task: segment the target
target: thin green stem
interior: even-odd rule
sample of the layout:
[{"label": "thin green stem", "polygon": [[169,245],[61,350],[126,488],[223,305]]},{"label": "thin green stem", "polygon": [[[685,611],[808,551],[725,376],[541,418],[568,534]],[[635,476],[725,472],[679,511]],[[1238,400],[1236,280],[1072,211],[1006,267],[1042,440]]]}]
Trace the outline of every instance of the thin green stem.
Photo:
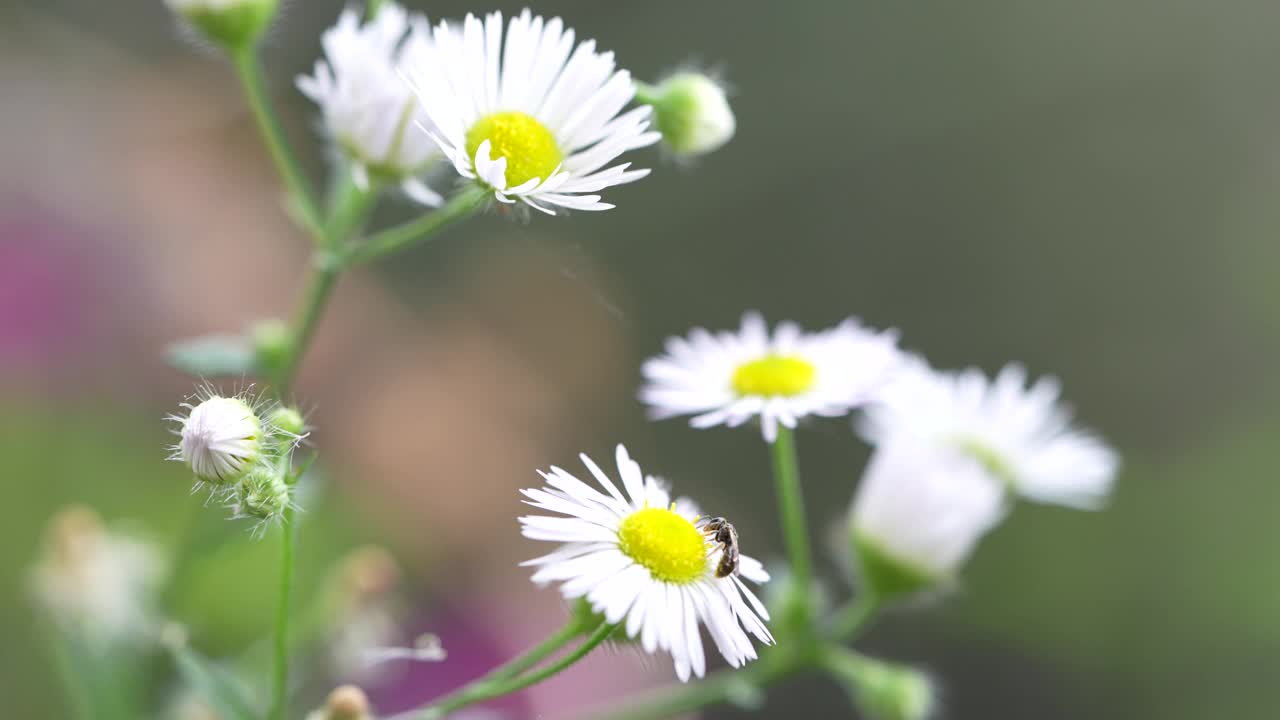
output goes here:
[{"label": "thin green stem", "polygon": [[367,22],[374,19],[384,3],[383,0],[369,0],[366,4],[366,9],[365,16]]},{"label": "thin green stem", "polygon": [[795,588],[801,596],[808,597],[811,591],[812,577],[811,554],[793,432],[790,428],[779,426],[775,440],[771,447],[777,497],[786,547]]},{"label": "thin green stem", "polygon": [[350,168],[345,166],[341,170],[342,178],[333,190],[328,214],[325,226],[326,246],[331,249],[339,247],[340,244],[360,231],[369,215],[381,185],[376,178],[369,178],[368,186],[363,188],[357,185],[352,177]]},{"label": "thin green stem", "polygon": [[486,190],[476,185],[471,185],[459,192],[442,207],[413,221],[373,234],[360,244],[349,247],[343,258],[346,265],[350,266],[374,260],[400,251],[431,238],[441,230],[471,215],[482,207],[488,195]]},{"label": "thin green stem", "polygon": [[293,322],[289,349],[275,383],[277,395],[283,400],[287,397],[299,366],[337,281],[342,266],[328,253],[323,252],[317,255],[310,283],[304,294],[303,301]]},{"label": "thin green stem", "polygon": [[772,662],[767,658],[745,668],[720,670],[699,681],[672,687],[658,688],[622,705],[582,716],[594,720],[651,720],[692,712],[705,707],[730,702],[743,706],[753,706],[762,701],[762,687],[800,668],[800,656],[793,655]]},{"label": "thin green stem", "polygon": [[848,643],[855,641],[869,626],[876,616],[881,606],[881,599],[873,593],[864,590],[850,603],[836,613],[832,620],[832,636],[840,641]]},{"label": "thin green stem", "polygon": [[656,86],[637,81],[634,84],[635,90],[634,95],[634,99],[636,103],[644,105],[658,105],[660,98]]},{"label": "thin green stem", "polygon": [[511,678],[490,680],[482,679],[471,684],[422,709],[420,716],[421,720],[436,720],[467,706],[513,693],[539,683],[563,671],[577,662],[606,640],[620,625],[605,622],[600,624],[592,634],[571,652],[555,662],[539,670]]},{"label": "thin green stem", "polygon": [[519,656],[496,668],[482,679],[486,681],[500,681],[514,677],[535,666],[544,659],[555,653],[575,638],[581,635],[585,629],[577,620],[571,620],[566,626],[534,647]]},{"label": "thin green stem", "polygon": [[232,58],[247,101],[262,139],[267,148],[296,208],[309,232],[318,240],[322,235],[322,217],[315,196],[297,159],[286,139],[282,126],[266,91],[262,70],[254,47],[250,45],[232,52]]},{"label": "thin green stem", "polygon": [[295,507],[287,505],[284,512],[281,527],[282,556],[279,579],[279,593],[274,632],[275,639],[271,710],[268,716],[269,720],[285,720],[287,715],[289,683],[289,658],[290,650],[289,629],[296,549]]}]

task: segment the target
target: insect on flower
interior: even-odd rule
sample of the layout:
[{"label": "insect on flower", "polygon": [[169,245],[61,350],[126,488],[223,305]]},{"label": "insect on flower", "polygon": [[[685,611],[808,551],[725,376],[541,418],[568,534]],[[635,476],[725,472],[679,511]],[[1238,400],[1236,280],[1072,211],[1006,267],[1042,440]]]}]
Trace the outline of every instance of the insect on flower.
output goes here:
[{"label": "insect on flower", "polygon": [[711,516],[698,521],[698,528],[722,549],[722,554],[715,573],[717,578],[724,578],[738,573],[740,553],[737,529],[723,517]]}]

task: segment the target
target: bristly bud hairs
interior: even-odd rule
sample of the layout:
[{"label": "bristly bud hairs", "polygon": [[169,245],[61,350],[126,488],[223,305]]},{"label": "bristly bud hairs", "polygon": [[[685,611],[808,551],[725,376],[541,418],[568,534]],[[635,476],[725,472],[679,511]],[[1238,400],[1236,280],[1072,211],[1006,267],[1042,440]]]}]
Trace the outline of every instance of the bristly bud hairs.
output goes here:
[{"label": "bristly bud hairs", "polygon": [[304,417],[295,408],[279,406],[247,390],[226,397],[207,385],[182,406],[187,412],[168,418],[179,426],[174,430],[180,439],[172,448],[171,458],[187,465],[195,476],[197,489],[208,486],[215,497],[228,499],[235,516],[267,521],[279,519],[290,502],[290,489],[286,474],[291,470],[291,452],[306,435],[307,428]]}]

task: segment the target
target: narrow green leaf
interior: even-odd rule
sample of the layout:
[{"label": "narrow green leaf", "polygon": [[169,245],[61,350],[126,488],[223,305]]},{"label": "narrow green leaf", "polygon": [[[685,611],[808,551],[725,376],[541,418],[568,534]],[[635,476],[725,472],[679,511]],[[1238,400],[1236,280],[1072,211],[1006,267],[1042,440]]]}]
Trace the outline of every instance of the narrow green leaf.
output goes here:
[{"label": "narrow green leaf", "polygon": [[253,349],[243,337],[229,335],[211,335],[178,342],[168,348],[167,359],[170,365],[195,377],[240,376],[254,374],[257,369]]}]

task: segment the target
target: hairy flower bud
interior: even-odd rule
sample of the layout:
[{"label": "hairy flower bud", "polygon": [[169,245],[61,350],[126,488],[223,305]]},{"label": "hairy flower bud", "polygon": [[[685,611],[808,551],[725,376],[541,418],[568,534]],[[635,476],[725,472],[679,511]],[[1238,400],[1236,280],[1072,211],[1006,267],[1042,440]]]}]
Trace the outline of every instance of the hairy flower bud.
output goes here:
[{"label": "hairy flower bud", "polygon": [[304,416],[294,407],[280,407],[273,410],[269,415],[269,421],[272,426],[281,433],[292,438],[300,438],[305,435],[308,428]]},{"label": "hairy flower bud", "polygon": [[733,137],[736,126],[735,117],[729,105],[724,88],[712,78],[698,72],[680,72],[668,78],[655,87],[638,86],[637,99],[655,107],[658,127],[663,137],[663,142],[679,156],[691,157],[708,153],[720,148]]},{"label": "hairy flower bud", "polygon": [[247,397],[224,397],[207,391],[200,403],[194,405],[183,403],[189,412],[186,416],[170,416],[173,421],[180,423],[180,441],[174,448],[173,458],[186,463],[199,480],[216,485],[224,486],[238,482],[263,459],[265,426]]},{"label": "hairy flower bud", "polygon": [[209,39],[227,48],[234,49],[245,47],[255,42],[274,17],[279,4],[278,0],[165,0],[170,9],[183,18],[193,27]]},{"label": "hairy flower bud", "polygon": [[288,486],[275,468],[266,465],[254,468],[236,488],[236,507],[239,515],[264,521],[268,521],[280,518],[290,501],[290,491]]}]

